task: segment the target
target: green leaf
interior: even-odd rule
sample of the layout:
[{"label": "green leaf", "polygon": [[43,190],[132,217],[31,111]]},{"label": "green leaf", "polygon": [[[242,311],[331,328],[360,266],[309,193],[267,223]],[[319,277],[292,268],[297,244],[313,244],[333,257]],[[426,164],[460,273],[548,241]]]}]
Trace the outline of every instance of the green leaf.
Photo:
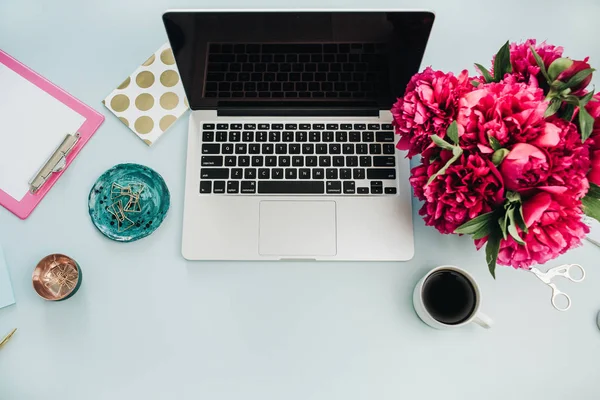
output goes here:
[{"label": "green leaf", "polygon": [[594,123],[594,119],[587,111],[584,107],[579,107],[579,124],[581,133],[582,143],[591,135],[593,128]]},{"label": "green leaf", "polygon": [[544,118],[545,118],[549,117],[555,114],[560,108],[562,104],[561,100],[557,98],[553,98],[555,99],[552,99],[549,105],[544,114]]},{"label": "green leaf", "polygon": [[600,199],[596,198],[587,195],[582,198],[583,212],[588,216],[595,219],[600,222]]},{"label": "green leaf", "polygon": [[491,148],[495,151],[500,150],[502,147],[500,143],[496,138],[492,136],[488,136],[489,141]]},{"label": "green leaf", "polygon": [[486,83],[489,83],[494,81],[494,79],[491,75],[489,71],[484,67],[481,64],[475,63],[475,65],[480,71],[483,76]]},{"label": "green leaf", "polygon": [[501,236],[499,232],[493,231],[488,237],[488,239],[485,250],[486,254],[486,260],[490,273],[495,280],[495,271],[498,254],[501,240]]},{"label": "green leaf", "polygon": [[470,83],[475,87],[477,87],[482,83],[476,80],[471,80],[471,82]]},{"label": "green leaf", "polygon": [[566,58],[559,58],[554,60],[548,68],[548,76],[551,81],[555,81],[559,74],[570,67],[573,63],[572,59]]},{"label": "green leaf", "polygon": [[518,213],[515,213],[515,220],[517,224],[517,225],[524,233],[528,233],[528,229],[525,223],[523,215],[523,211],[522,206],[518,206]]},{"label": "green leaf", "polygon": [[540,71],[548,83],[552,82],[554,80],[550,80],[549,76],[544,63],[540,56],[539,55],[536,51],[533,46],[530,45],[530,49],[535,59],[537,64],[540,69]]},{"label": "green leaf", "polygon": [[475,232],[470,237],[474,240],[482,239],[486,237],[491,233],[494,228],[495,227],[491,224],[483,227],[479,230]]},{"label": "green leaf", "polygon": [[484,214],[478,216],[478,217],[474,218],[455,229],[454,233],[463,234],[472,234],[484,227],[489,227],[495,220],[494,216],[494,212],[489,212]]},{"label": "green leaf", "polygon": [[431,137],[432,141],[439,147],[446,150],[453,150],[454,146],[438,136],[439,135],[433,134]]},{"label": "green leaf", "polygon": [[590,182],[590,184],[589,182],[590,187],[586,195],[586,197],[591,197],[596,199],[600,199],[600,186]]},{"label": "green leaf", "polygon": [[509,222],[508,225],[508,232],[513,239],[519,244],[521,245],[525,245],[518,232],[517,227],[515,215],[515,208],[513,207],[508,210],[507,214]]},{"label": "green leaf", "polygon": [[434,179],[435,179],[439,176],[445,174],[447,168],[451,165],[462,155],[463,151],[460,147],[454,147],[453,150],[453,157],[449,160],[448,161],[444,167],[443,167],[430,177],[427,183],[428,186]]},{"label": "green leaf", "polygon": [[456,145],[458,145],[459,141],[459,137],[458,126],[457,121],[453,121],[448,127],[446,132],[446,136]]},{"label": "green leaf", "polygon": [[573,118],[574,113],[575,109],[575,105],[571,104],[566,104],[561,113],[560,117],[564,120],[570,123]]},{"label": "green leaf", "polygon": [[497,82],[501,81],[506,73],[512,72],[512,68],[510,58],[510,45],[508,40],[500,49],[496,55],[494,61],[494,81]]},{"label": "green leaf", "polygon": [[588,68],[577,73],[566,82],[562,82],[557,86],[557,90],[560,92],[568,88],[572,88],[579,85],[591,74],[595,71],[593,68]]},{"label": "green leaf", "polygon": [[594,90],[591,91],[579,99],[579,106],[582,107],[586,106],[592,98],[594,94]]},{"label": "green leaf", "polygon": [[505,239],[507,239],[508,235],[507,229],[508,225],[508,212],[505,212],[498,220],[498,224],[499,224],[502,236]]},{"label": "green leaf", "polygon": [[510,150],[503,148],[500,149],[495,151],[492,156],[492,162],[495,166],[499,166],[505,157],[509,154]]}]

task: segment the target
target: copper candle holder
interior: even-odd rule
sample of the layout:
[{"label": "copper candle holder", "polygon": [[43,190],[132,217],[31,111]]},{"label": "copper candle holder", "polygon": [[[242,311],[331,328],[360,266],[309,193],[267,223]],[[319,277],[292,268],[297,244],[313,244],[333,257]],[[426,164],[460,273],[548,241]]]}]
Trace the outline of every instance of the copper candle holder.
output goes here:
[{"label": "copper candle holder", "polygon": [[60,254],[52,254],[42,259],[37,265],[33,273],[32,280],[33,286],[38,295],[46,300],[53,301],[59,301],[68,299],[76,293],[81,285],[82,277],[81,269],[75,260],[67,256]]}]

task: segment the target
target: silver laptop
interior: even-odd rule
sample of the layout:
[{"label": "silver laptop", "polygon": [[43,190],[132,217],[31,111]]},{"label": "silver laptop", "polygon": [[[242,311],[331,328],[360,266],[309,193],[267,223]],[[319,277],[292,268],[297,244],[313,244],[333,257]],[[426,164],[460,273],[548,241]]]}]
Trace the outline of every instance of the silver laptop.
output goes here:
[{"label": "silver laptop", "polygon": [[350,260],[401,261],[413,258],[414,246],[408,160],[396,152],[390,107],[403,92],[411,75],[418,71],[434,18],[430,12],[382,11],[375,12],[255,11],[182,11],[165,12],[163,19],[190,106],[182,248],[183,257],[190,260]]}]

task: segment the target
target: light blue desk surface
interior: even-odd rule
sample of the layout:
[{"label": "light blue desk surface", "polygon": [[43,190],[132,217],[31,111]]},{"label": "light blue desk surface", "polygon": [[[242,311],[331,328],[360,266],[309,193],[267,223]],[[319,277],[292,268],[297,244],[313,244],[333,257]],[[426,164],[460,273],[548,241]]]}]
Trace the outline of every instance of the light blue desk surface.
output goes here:
[{"label": "light blue desk surface", "polygon": [[[111,400],[137,399],[284,400],[515,399],[599,399],[600,332],[594,322],[600,306],[600,249],[588,243],[551,263],[578,262],[585,266],[589,275],[581,285],[562,280],[558,286],[572,296],[573,308],[562,314],[550,306],[550,290],[531,274],[500,267],[495,283],[489,275],[483,257],[467,237],[443,236],[423,224],[415,209],[416,257],[407,263],[272,263],[186,262],[180,254],[187,117],[177,123],[153,148],[148,148],[102,106],[101,100],[166,40],[160,17],[167,8],[228,7],[281,7],[284,1],[85,0],[59,1],[5,0],[0,2],[0,47],[107,116],[104,125],[30,218],[23,222],[0,207],[0,236],[13,282],[17,305],[0,310],[0,336],[16,326],[20,330],[0,353],[0,400],[62,399]],[[402,1],[311,1],[301,3],[306,7],[427,8],[438,14],[423,64],[455,72],[476,62],[487,64],[503,41],[534,37],[565,46],[568,55],[578,59],[590,54],[593,65],[600,68],[600,3],[596,1]],[[127,245],[111,242],[97,233],[87,214],[87,194],[94,180],[109,167],[122,162],[145,163],[163,175],[172,192],[172,209],[163,226],[149,238]],[[484,309],[497,323],[489,332],[475,326],[443,332],[430,329],[415,316],[411,302],[412,287],[428,269],[448,262],[470,270],[482,286]],[[52,252],[64,252],[79,261],[85,274],[80,293],[64,303],[43,302],[31,288],[31,273],[38,260]]]}]

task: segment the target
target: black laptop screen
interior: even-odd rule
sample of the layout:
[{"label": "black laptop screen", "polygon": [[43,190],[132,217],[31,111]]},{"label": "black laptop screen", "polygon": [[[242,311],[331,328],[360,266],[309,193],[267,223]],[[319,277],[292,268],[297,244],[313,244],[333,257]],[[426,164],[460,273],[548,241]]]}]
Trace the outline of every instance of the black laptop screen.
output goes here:
[{"label": "black laptop screen", "polygon": [[264,105],[299,104],[315,104],[319,107],[366,104],[386,109],[402,94],[411,76],[418,71],[434,19],[433,14],[428,12],[203,12],[177,11],[164,14],[163,19],[190,106],[193,110],[217,108],[220,102],[260,103]]}]

